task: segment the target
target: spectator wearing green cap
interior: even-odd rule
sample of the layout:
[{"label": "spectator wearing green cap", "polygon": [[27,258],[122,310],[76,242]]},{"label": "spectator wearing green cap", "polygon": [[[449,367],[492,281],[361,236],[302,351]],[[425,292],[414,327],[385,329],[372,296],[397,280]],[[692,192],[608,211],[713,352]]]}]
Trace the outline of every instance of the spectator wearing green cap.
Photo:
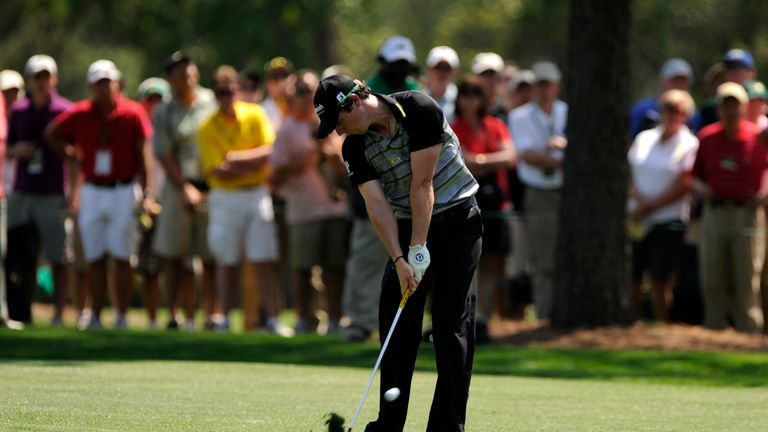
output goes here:
[{"label": "spectator wearing green cap", "polygon": [[762,82],[754,80],[747,80],[743,84],[747,92],[749,102],[747,105],[746,119],[751,122],[757,125],[759,130],[764,130],[768,125],[768,118],[766,115],[766,110],[768,107],[768,90]]}]

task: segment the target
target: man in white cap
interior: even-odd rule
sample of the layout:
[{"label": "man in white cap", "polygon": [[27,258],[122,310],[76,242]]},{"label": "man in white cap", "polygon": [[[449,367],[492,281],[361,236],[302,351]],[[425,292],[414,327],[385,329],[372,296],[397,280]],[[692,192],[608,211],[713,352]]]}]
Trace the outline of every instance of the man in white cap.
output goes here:
[{"label": "man in white cap", "polygon": [[[692,69],[690,65],[686,60],[679,58],[671,58],[665,62],[660,71],[659,76],[659,96],[669,90],[676,89],[688,92],[694,81],[694,77]],[[650,97],[638,101],[630,108],[630,130],[631,138],[634,139],[641,131],[655,127],[660,122],[661,116],[659,108],[658,97]],[[697,132],[700,126],[700,118],[698,112],[695,110],[688,122],[688,126],[694,133]]]},{"label": "man in white cap", "polygon": [[766,150],[763,137],[761,143],[759,128],[745,119],[748,96],[743,86],[734,82],[726,82],[718,87],[716,97],[720,121],[707,126],[699,134],[700,143],[693,168],[694,191],[706,201],[701,222],[699,251],[705,326],[716,329],[724,328],[730,319],[737,331],[755,332],[762,324],[763,317],[757,302],[754,260],[757,242],[757,205],[764,204],[765,198],[758,200],[761,181],[766,168]]},{"label": "man in white cap", "polygon": [[552,300],[552,289],[554,274],[554,259],[558,233],[560,196],[563,181],[562,164],[567,140],[565,136],[568,106],[565,102],[559,100],[561,74],[556,65],[550,62],[540,62],[533,65],[532,69],[536,80],[533,90],[533,101],[511,112],[509,116],[509,127],[519,154],[518,175],[526,187],[525,202],[527,245],[532,267],[534,294],[534,303],[538,319],[549,320]]},{"label": "man in white cap", "polygon": [[489,114],[502,118],[499,114],[505,112],[504,106],[497,94],[497,85],[501,79],[501,75],[505,67],[505,63],[503,59],[499,54],[491,52],[483,52],[476,55],[473,60],[471,68],[472,73],[480,78],[483,84],[485,96],[485,105]]},{"label": "man in white cap", "polygon": [[[61,209],[66,208],[65,195],[64,162],[56,152],[47,145],[43,136],[45,128],[53,119],[71,106],[71,102],[58,95],[56,91],[57,77],[57,63],[48,55],[34,55],[26,63],[24,73],[27,80],[28,97],[14,104],[9,117],[8,151],[6,157],[15,160],[16,166],[13,191],[8,200],[8,229],[13,230],[31,224],[37,233],[46,258],[51,264],[53,272],[54,310],[53,326],[61,325],[62,314],[66,292],[65,244],[66,234]],[[29,267],[35,268],[36,259]]]},{"label": "man in white cap", "polygon": [[426,61],[428,80],[424,92],[435,100],[442,109],[446,119],[450,124],[453,120],[455,107],[455,103],[458,91],[456,85],[452,82],[459,71],[459,58],[455,50],[447,46],[438,46],[430,50]]},{"label": "man in white cap", "polygon": [[[119,89],[119,73],[114,63],[108,60],[98,60],[89,66],[87,77],[91,97],[78,103],[54,119],[45,131],[45,137],[61,156],[71,162],[72,169],[79,170],[79,177],[86,182],[72,197],[72,209],[79,209],[78,223],[82,239],[85,257],[89,264],[92,313],[87,322],[81,322],[81,328],[99,328],[101,310],[107,285],[107,258],[111,257],[115,264],[115,285],[117,289],[117,311],[116,328],[126,328],[126,313],[131,293],[132,273],[129,261],[135,239],[134,209],[137,201],[134,184],[139,183],[143,191],[147,190],[146,140],[152,135],[152,128],[144,108],[138,103],[123,97]],[[141,206],[145,202],[142,195]]]},{"label": "man in white cap", "polygon": [[384,41],[378,53],[377,59],[380,66],[376,74],[367,80],[367,84],[375,93],[388,94],[409,90],[418,90],[420,87],[418,83],[410,74],[412,69],[416,62],[416,57],[414,45],[409,38],[402,36],[393,36]]},{"label": "man in white cap", "polygon": [[23,77],[16,70],[5,69],[7,70],[0,71],[0,90],[3,94],[5,102],[6,114],[10,114],[10,108],[12,104],[23,97],[25,85]]}]

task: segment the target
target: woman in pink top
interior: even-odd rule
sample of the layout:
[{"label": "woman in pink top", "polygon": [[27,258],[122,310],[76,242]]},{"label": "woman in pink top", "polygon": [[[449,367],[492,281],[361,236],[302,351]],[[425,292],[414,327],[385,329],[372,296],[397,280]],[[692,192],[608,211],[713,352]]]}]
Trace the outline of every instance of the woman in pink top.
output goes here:
[{"label": "woman in pink top", "polygon": [[296,333],[305,333],[314,330],[314,314],[311,308],[312,300],[311,271],[314,266],[322,266],[323,282],[327,299],[328,324],[327,333],[334,333],[340,330],[343,275],[346,261],[349,228],[346,194],[340,189],[335,187],[332,178],[344,175],[339,149],[333,150],[330,145],[323,145],[314,138],[316,129],[313,96],[319,82],[317,74],[304,70],[297,73],[289,82],[289,112],[276,138],[271,161],[273,165],[273,182],[279,193],[286,201],[286,219],[288,226],[288,266],[291,271],[291,280],[293,299],[298,317]]}]

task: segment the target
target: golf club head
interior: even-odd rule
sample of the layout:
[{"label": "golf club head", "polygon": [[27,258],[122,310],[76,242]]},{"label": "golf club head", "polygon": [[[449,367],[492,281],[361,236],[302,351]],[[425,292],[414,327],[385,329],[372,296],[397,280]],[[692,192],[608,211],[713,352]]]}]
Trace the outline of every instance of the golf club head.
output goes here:
[{"label": "golf club head", "polygon": [[325,423],[328,427],[328,432],[345,432],[344,427],[345,422],[344,418],[337,414],[332,412],[327,414],[324,418],[326,419]]}]

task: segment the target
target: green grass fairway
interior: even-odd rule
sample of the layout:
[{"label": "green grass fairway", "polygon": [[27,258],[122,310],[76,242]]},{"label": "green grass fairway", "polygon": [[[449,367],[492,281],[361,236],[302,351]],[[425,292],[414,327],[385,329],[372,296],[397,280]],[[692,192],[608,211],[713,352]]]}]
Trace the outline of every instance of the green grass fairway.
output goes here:
[{"label": "green grass fairway", "polygon": [[[30,362],[4,362],[0,367],[0,382],[4,383],[0,397],[0,419],[4,430],[55,431],[301,431],[323,431],[322,416],[329,411],[336,411],[349,420],[368,375],[366,370],[355,368],[254,364],[231,362],[169,362],[147,361],[125,362]],[[520,431],[736,431],[763,430],[767,422],[768,394],[765,389],[682,386],[555,379],[480,376],[474,378],[468,420],[468,430],[476,432]],[[435,374],[421,371],[416,375],[407,431],[424,431]],[[373,393],[361,416],[363,423],[375,417],[376,397]]]},{"label": "green grass fairway", "polygon": [[[378,344],[345,345],[338,337],[305,336],[289,339],[257,334],[222,334],[132,330],[80,332],[71,328],[53,329],[33,326],[23,331],[0,330],[0,431],[209,431],[324,432],[323,415],[334,411],[350,420],[378,352]],[[570,431],[737,431],[764,430],[768,420],[768,353],[737,353],[570,350],[488,345],[477,349],[467,431]],[[423,343],[418,361],[407,431],[424,431],[435,379],[433,346]],[[378,389],[372,390],[356,430],[376,416]]]}]

